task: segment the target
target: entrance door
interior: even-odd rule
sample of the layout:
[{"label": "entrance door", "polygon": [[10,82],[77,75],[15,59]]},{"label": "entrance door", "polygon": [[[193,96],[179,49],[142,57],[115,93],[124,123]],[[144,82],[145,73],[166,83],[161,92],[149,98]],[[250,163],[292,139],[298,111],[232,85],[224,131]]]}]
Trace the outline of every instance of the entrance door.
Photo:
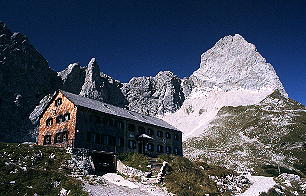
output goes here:
[{"label": "entrance door", "polygon": [[101,153],[93,153],[92,156],[93,162],[95,167],[96,173],[111,172],[116,172],[116,159],[115,155],[111,154]]}]

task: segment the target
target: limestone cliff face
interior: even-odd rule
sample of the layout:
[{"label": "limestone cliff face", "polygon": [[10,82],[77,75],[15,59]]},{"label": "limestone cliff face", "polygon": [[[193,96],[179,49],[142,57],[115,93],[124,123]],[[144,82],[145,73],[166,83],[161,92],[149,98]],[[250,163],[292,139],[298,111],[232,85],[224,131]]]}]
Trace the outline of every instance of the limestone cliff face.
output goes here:
[{"label": "limestone cliff face", "polygon": [[33,128],[27,116],[39,101],[41,99],[47,94],[55,90],[61,83],[56,73],[48,67],[48,63],[40,53],[34,48],[26,37],[20,33],[13,33],[8,29],[4,23],[0,22],[0,104],[0,135],[1,141],[12,141],[16,142],[31,139],[29,132]]},{"label": "limestone cliff face", "polygon": [[200,68],[193,73],[190,78],[193,80],[197,87],[202,88],[217,88],[224,91],[235,90],[239,89],[254,90],[271,89],[271,93],[275,90],[279,90],[284,96],[288,96],[275,71],[272,65],[266,62],[265,58],[261,56],[254,45],[247,42],[241,35],[237,34],[233,36],[227,36],[221,39],[210,49],[201,55],[201,59]]},{"label": "limestone cliff face", "polygon": [[179,109],[185,99],[185,93],[188,93],[188,82],[182,88],[182,80],[175,75],[169,71],[159,72],[155,77],[141,77],[133,78],[121,88],[127,99],[128,103],[128,108],[135,111],[149,115],[156,115],[163,114],[169,112],[173,112]]},{"label": "limestone cliff face", "polygon": [[123,107],[126,105],[126,100],[122,93],[120,89],[122,86],[121,82],[116,80],[109,76],[105,74],[101,73],[99,66],[95,58],[92,58],[89,63],[86,67],[82,67],[77,63],[71,64],[64,70],[58,73],[58,74],[62,79],[63,84],[62,89],[67,91],[87,97],[118,106]]}]

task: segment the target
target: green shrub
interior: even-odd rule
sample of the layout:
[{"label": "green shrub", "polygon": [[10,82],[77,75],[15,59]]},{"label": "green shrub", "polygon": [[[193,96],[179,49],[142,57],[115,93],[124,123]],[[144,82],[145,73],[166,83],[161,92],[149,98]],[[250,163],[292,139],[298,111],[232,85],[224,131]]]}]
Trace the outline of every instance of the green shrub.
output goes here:
[{"label": "green shrub", "polygon": [[197,196],[201,196],[205,194],[217,194],[218,192],[215,182],[209,179],[208,175],[205,172],[200,166],[186,158],[182,157],[161,155],[159,159],[163,161],[167,161],[169,164],[169,169],[164,181],[165,185],[169,191],[176,194],[180,196],[191,195]]},{"label": "green shrub", "polygon": [[149,163],[148,161],[148,157],[145,156],[145,155],[137,153],[123,153],[118,155],[118,159],[122,161],[124,164],[134,168],[138,169],[142,171],[149,171],[151,170],[147,167]]}]

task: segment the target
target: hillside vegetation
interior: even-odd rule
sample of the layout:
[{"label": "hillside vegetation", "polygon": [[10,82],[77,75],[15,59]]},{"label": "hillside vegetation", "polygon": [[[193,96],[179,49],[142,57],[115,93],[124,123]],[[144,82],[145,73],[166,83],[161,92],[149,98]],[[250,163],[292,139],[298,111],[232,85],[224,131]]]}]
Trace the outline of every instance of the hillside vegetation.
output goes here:
[{"label": "hillside vegetation", "polygon": [[261,102],[256,105],[232,107],[233,106],[224,107],[219,111],[217,117],[209,126],[201,137],[194,138],[187,140],[184,144],[185,153],[191,157],[199,157],[217,165],[222,165],[241,170],[246,170],[255,173],[268,176],[276,176],[284,172],[305,175],[305,155],[304,148],[306,115],[304,106],[290,99],[283,97],[280,93],[276,91]]},{"label": "hillside vegetation", "polygon": [[[228,190],[220,190],[215,181],[210,178],[210,176],[214,176],[218,178],[224,178],[227,176],[235,176],[236,173],[223,167],[208,164],[202,161],[192,161],[184,157],[168,155],[162,155],[156,158],[157,164],[161,165],[165,161],[169,163],[169,167],[166,171],[165,179],[163,181],[162,185],[166,187],[168,191],[177,195],[182,196],[187,196],[191,195],[200,196],[207,194],[214,195],[230,195],[231,192]],[[150,163],[150,158],[144,155],[135,153],[125,153],[118,156],[123,163],[131,167],[133,167],[146,172],[151,170],[147,167]],[[156,176],[156,171],[152,173]]]},{"label": "hillside vegetation", "polygon": [[87,195],[87,193],[82,190],[82,183],[74,178],[68,176],[70,172],[67,166],[70,155],[63,149],[51,147],[34,146],[30,145],[14,144],[0,143],[0,196],[25,195],[59,195],[60,192],[69,195],[79,195],[77,196]]}]

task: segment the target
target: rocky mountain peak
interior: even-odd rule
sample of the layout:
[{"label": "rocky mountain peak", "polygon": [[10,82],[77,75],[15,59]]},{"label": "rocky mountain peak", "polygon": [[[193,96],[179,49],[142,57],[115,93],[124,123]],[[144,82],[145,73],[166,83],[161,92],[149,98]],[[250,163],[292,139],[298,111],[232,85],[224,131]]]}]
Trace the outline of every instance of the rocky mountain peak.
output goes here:
[{"label": "rocky mountain peak", "polygon": [[237,34],[233,36],[227,36],[221,39],[210,49],[201,55],[201,59],[200,68],[193,73],[191,77],[198,86],[204,88],[218,88],[227,91],[233,89],[238,89],[259,90],[264,88],[274,90],[278,89],[283,95],[288,96],[275,71],[272,65],[266,62],[265,58],[261,56],[254,45],[247,42],[241,35]]},{"label": "rocky mountain peak", "polygon": [[32,46],[27,37],[20,33],[12,33],[3,22],[0,22],[0,90],[1,88],[0,97],[0,124],[0,138],[4,141],[19,141],[25,138],[32,139],[29,131],[33,128],[29,119],[24,116],[28,116],[38,102],[47,94],[55,90],[60,84],[60,79],[53,70],[49,68],[47,60]]},{"label": "rocky mountain peak", "polygon": [[0,21],[0,36],[3,36],[4,34],[9,36],[10,37],[13,33],[9,30],[4,22]]}]

